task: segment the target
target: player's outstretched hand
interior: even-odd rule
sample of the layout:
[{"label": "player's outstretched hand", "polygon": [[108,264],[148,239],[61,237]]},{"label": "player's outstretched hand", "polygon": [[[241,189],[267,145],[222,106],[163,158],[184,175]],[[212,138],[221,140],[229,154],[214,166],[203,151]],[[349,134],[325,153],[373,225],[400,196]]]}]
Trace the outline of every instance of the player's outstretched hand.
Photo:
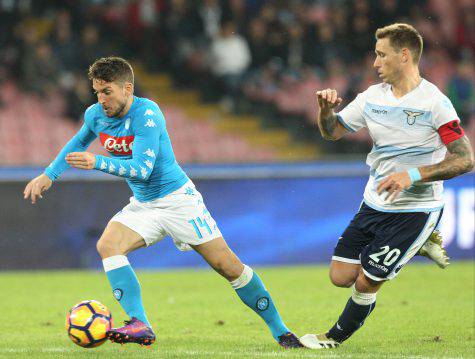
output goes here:
[{"label": "player's outstretched hand", "polygon": [[336,90],[332,89],[324,89],[326,90],[317,91],[316,94],[318,104],[320,111],[324,114],[329,113],[332,109],[336,107],[342,102],[342,98],[338,97],[338,94]]},{"label": "player's outstretched hand", "polygon": [[43,173],[39,176],[30,181],[26,186],[23,193],[25,199],[31,198],[31,204],[35,204],[38,198],[43,198],[42,194],[51,187],[52,183],[51,179]]},{"label": "player's outstretched hand", "polygon": [[388,193],[385,200],[392,202],[399,194],[402,190],[407,188],[411,186],[411,180],[409,175],[406,170],[403,172],[393,173],[385,178],[379,183],[377,187],[377,192],[379,196],[385,191]]},{"label": "player's outstretched hand", "polygon": [[81,169],[90,170],[94,169],[96,160],[95,155],[91,153],[87,152],[72,152],[68,154],[67,153],[66,159],[65,157],[67,163],[72,166]]}]

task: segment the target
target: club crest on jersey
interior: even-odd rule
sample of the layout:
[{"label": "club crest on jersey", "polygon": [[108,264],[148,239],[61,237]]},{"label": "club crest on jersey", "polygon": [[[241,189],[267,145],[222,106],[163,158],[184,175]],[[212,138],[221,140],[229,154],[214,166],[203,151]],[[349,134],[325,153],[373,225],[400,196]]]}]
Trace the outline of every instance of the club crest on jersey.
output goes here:
[{"label": "club crest on jersey", "polygon": [[407,118],[407,122],[409,125],[413,125],[415,122],[417,117],[424,114],[424,112],[407,110],[403,110],[405,114],[406,112]]},{"label": "club crest on jersey", "polygon": [[100,141],[103,146],[107,151],[116,155],[132,155],[132,149],[134,140],[134,136],[129,136],[115,137],[101,132],[99,133]]}]

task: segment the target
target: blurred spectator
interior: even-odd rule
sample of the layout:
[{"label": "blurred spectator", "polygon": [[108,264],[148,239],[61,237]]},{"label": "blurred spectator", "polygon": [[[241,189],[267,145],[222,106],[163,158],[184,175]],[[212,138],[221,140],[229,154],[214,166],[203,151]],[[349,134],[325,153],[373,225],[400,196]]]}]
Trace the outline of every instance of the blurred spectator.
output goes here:
[{"label": "blurred spectator", "polygon": [[40,42],[33,47],[32,50],[27,52],[27,56],[23,57],[23,87],[28,91],[32,91],[44,96],[50,94],[57,86],[58,72],[59,64],[53,55],[51,45],[46,42]]},{"label": "blurred spectator", "polygon": [[66,100],[67,104],[66,109],[67,113],[65,114],[75,122],[79,122],[82,118],[82,116],[85,110],[95,99],[92,93],[91,89],[91,85],[87,77],[82,74],[75,74],[72,80],[72,86],[66,94]]},{"label": "blurred spectator", "polygon": [[251,55],[251,67],[255,69],[260,67],[264,65],[269,61],[271,57],[271,53],[269,48],[267,45],[267,24],[263,19],[259,18],[254,18],[250,23],[247,35],[249,48]]},{"label": "blurred spectator", "polygon": [[198,13],[200,17],[203,24],[204,30],[204,34],[206,35],[207,39],[211,40],[218,36],[220,31],[220,26],[223,13],[221,6],[218,0],[203,0],[202,5],[198,9]]},{"label": "blurred spectator", "polygon": [[210,52],[211,71],[218,81],[218,86],[222,89],[222,93],[225,95],[225,99],[228,103],[234,100],[234,96],[238,94],[240,84],[245,73],[251,62],[251,56],[248,44],[244,38],[236,32],[236,27],[234,23],[230,21],[222,24],[221,34],[212,41]]},{"label": "blurred spectator", "polygon": [[55,58],[58,60],[61,70],[65,72],[72,72],[80,66],[78,59],[79,52],[78,45],[75,38],[73,37],[71,19],[70,13],[66,9],[61,9],[57,14],[53,32],[50,40]]},{"label": "blurred spectator", "polygon": [[[120,55],[142,63],[149,70],[168,71],[175,86],[197,88],[203,101],[220,101],[224,94],[226,109],[240,111],[250,111],[265,117],[265,123],[279,124],[314,141],[320,140],[308,135],[307,126],[313,127],[315,107],[313,93],[317,88],[336,87],[344,99],[343,106],[361,90],[378,81],[372,66],[374,59],[374,33],[377,28],[396,21],[410,22],[420,31],[424,39],[424,52],[421,64],[422,75],[445,91],[465,122],[475,119],[474,97],[475,17],[475,3],[470,0],[416,0],[408,1],[386,0],[274,0],[122,0],[0,1],[0,83],[12,79],[21,83],[24,89],[46,96],[58,88],[68,101],[67,111],[70,117],[76,120],[92,100],[85,74],[89,65],[97,58],[108,55]],[[358,134],[351,137],[364,146],[369,143],[369,136]],[[355,145],[339,145],[337,151],[355,151]]]},{"label": "blurred spectator", "polygon": [[467,121],[471,114],[475,114],[475,102],[474,83],[472,63],[468,61],[464,61],[457,65],[457,71],[449,80],[447,88],[447,94],[451,100],[457,112],[463,121]]},{"label": "blurred spectator", "polygon": [[91,63],[98,58],[109,55],[107,52],[108,46],[104,43],[100,41],[99,30],[97,26],[92,24],[87,24],[82,30],[80,35],[79,54],[79,67],[82,71],[86,71]]},{"label": "blurred spectator", "polygon": [[344,47],[342,43],[336,37],[336,32],[332,23],[328,22],[320,25],[321,26],[312,29],[307,38],[305,54],[305,59],[307,64],[314,65],[324,68],[334,59],[346,59]]}]

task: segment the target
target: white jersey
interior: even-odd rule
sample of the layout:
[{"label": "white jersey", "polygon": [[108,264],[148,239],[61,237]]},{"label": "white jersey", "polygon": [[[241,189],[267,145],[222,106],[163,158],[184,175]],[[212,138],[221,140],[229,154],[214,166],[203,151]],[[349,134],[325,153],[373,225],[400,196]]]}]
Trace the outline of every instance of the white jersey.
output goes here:
[{"label": "white jersey", "polygon": [[365,91],[361,93],[337,115],[339,120],[349,131],[353,132],[366,127],[373,141],[373,147],[367,158],[366,162],[370,167],[370,176],[364,192],[364,199],[365,203],[376,210],[388,212],[405,212],[436,211],[443,207],[442,195],[443,191],[443,181],[425,182],[419,182],[404,190],[400,194],[392,203],[385,201],[386,193],[379,196],[376,191],[377,185],[384,177],[392,173],[398,172],[421,166],[435,164],[443,160],[446,154],[446,148],[437,131],[440,126],[459,118],[450,100],[433,84],[423,79],[417,88],[398,99],[394,96],[390,85],[383,83],[371,86]]}]

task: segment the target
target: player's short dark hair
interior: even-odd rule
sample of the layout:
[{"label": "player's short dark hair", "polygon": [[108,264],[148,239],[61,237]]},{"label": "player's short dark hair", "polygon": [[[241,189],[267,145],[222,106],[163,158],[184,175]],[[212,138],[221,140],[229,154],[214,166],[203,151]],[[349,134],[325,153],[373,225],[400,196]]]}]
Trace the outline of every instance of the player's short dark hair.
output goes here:
[{"label": "player's short dark hair", "polygon": [[132,67],[125,59],[118,57],[104,57],[95,61],[89,68],[88,72],[88,76],[90,80],[96,79],[97,80],[102,80],[106,82],[112,82],[119,81],[123,83],[128,82],[134,84],[134,75]]},{"label": "player's short dark hair", "polygon": [[422,37],[418,31],[412,26],[408,24],[402,23],[396,23],[377,29],[375,35],[376,39],[388,38],[392,47],[399,51],[403,48],[407,48],[411,51],[415,63],[418,63],[421,57],[423,48],[423,41]]}]

